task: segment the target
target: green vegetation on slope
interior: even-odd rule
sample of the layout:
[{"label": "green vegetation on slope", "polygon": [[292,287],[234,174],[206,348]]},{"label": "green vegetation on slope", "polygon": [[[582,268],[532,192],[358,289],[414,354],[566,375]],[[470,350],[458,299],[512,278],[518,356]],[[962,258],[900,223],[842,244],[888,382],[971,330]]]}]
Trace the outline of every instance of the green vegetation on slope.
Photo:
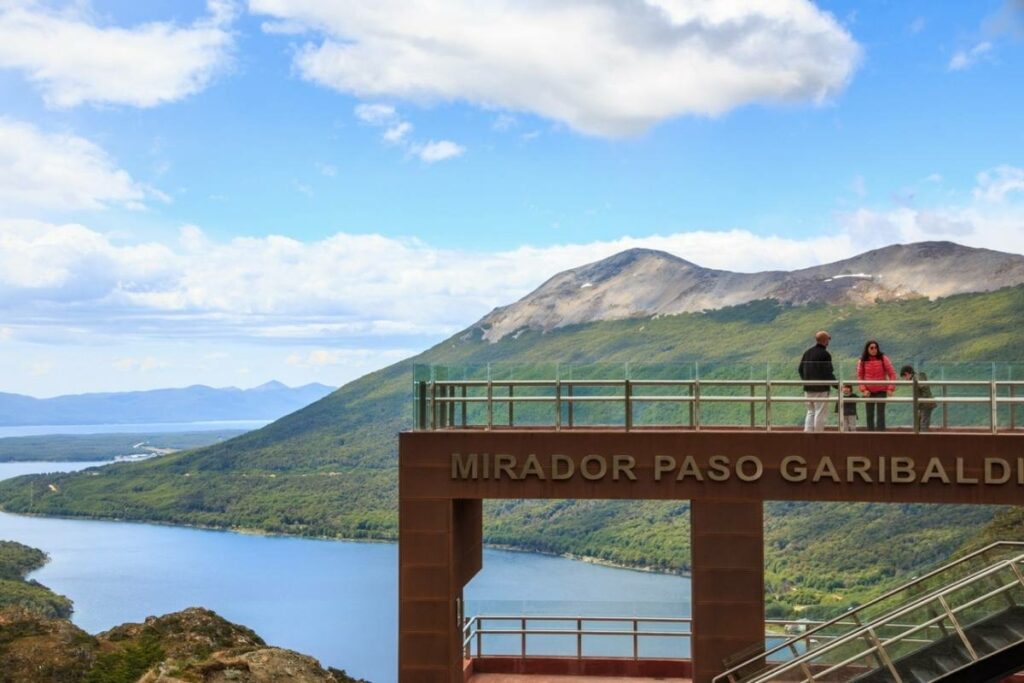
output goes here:
[{"label": "green vegetation on slope", "polygon": [[245,430],[214,430],[204,431],[168,433],[67,434],[45,435],[0,438],[0,462],[23,461],[60,461],[64,462],[105,460],[124,455],[142,455],[148,452],[143,446],[156,449],[192,449],[218,443],[242,434]]},{"label": "green vegetation on slope", "polygon": [[98,655],[95,663],[84,679],[84,683],[134,683],[153,666],[163,660],[166,655],[156,635],[151,632],[145,632],[135,640],[119,650]]},{"label": "green vegetation on slope", "polygon": [[347,676],[342,670],[321,667],[314,658],[291,651],[269,646],[252,630],[230,622],[206,609],[192,608],[158,617],[149,617],[142,623],[126,623],[92,637],[65,619],[48,618],[19,607],[0,607],[0,681],[26,683],[134,683],[138,681],[170,681],[198,683],[222,683],[226,681],[304,681],[308,683],[367,683]]},{"label": "green vegetation on slope", "polygon": [[20,606],[45,617],[68,618],[72,611],[72,602],[67,598],[52,591],[33,580],[25,580],[27,574],[42,567],[47,561],[47,555],[40,550],[12,541],[0,541],[0,608],[11,605]]},{"label": "green vegetation on slope", "polygon": [[[790,376],[816,328],[830,329],[835,358],[853,359],[867,337],[879,338],[894,361],[973,361],[972,372],[990,368],[979,361],[1024,361],[1018,330],[1024,307],[1024,286],[991,293],[878,304],[872,307],[788,307],[765,301],[708,313],[579,325],[546,333],[526,332],[493,344],[481,341],[479,329],[464,332],[411,359],[363,377],[310,406],[263,428],[211,447],[139,463],[114,465],[82,473],[21,477],[0,484],[0,506],[9,511],[155,521],[348,538],[394,538],[396,533],[396,433],[411,426],[411,380],[415,363],[482,366],[523,376],[566,364],[643,362],[647,364],[701,364],[701,371],[760,372],[771,362],[773,376]],[[840,504],[776,504],[767,507],[767,577],[778,611],[809,605],[844,605],[947,556],[993,516],[994,508],[937,509],[926,506],[871,506]],[[687,504],[593,501],[503,501],[488,506],[485,532],[488,541],[544,552],[594,556],[611,562],[680,572],[689,568]]]}]

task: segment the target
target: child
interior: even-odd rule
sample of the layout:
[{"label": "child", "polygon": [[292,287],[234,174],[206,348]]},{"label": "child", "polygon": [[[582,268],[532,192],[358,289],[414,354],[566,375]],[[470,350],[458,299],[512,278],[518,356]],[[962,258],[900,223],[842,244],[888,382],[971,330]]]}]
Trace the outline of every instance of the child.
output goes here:
[{"label": "child", "polygon": [[[857,408],[857,403],[850,399],[854,399],[853,389],[853,385],[849,384],[844,384],[842,388],[843,400],[843,406],[842,425],[843,431],[852,432],[857,430],[857,421],[858,417]],[[835,410],[838,414],[839,407],[838,402]]]}]

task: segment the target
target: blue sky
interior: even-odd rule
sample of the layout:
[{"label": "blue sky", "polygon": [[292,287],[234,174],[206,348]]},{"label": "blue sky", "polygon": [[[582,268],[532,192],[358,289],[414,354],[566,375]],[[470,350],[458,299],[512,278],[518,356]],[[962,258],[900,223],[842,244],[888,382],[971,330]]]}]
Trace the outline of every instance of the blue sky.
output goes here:
[{"label": "blue sky", "polygon": [[1024,4],[1018,0],[969,2],[712,2],[677,0],[578,0],[562,3],[451,0],[442,7],[415,0],[362,3],[340,0],[80,1],[11,0],[0,7],[0,372],[0,389],[37,395],[206,383],[247,386],[271,379],[341,383],[422,349],[529,291],[555,272],[637,245],[665,249],[702,265],[746,271],[809,266],[896,242],[938,239],[1024,252]]}]

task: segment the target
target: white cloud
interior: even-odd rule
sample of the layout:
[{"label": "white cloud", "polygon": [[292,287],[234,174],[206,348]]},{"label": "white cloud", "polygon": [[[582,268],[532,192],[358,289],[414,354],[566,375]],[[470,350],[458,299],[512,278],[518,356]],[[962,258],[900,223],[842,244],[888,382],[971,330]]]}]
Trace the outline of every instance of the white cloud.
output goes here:
[{"label": "white cloud", "polygon": [[102,234],[78,224],[55,225],[33,221],[0,220],[0,301],[23,300],[36,300],[70,304],[104,299],[116,291],[130,292],[140,287],[148,289],[168,285],[167,277],[174,277],[174,253],[171,248],[160,244],[118,245]]},{"label": "white cloud", "polygon": [[636,133],[660,121],[680,115],[717,115],[752,102],[822,101],[844,89],[860,59],[861,48],[833,16],[806,0],[720,2],[715,0],[579,0],[569,3],[510,3],[499,0],[380,0],[370,3],[353,0],[249,0],[250,10],[319,35],[296,53],[295,64],[307,80],[364,98],[394,97],[417,101],[466,101],[483,107],[529,112],[562,122],[586,133],[614,136]]},{"label": "white cloud", "polygon": [[0,327],[0,342],[8,341],[12,339],[14,335],[13,329],[6,327]]},{"label": "white cloud", "polygon": [[909,29],[912,34],[916,34],[920,33],[925,29],[926,25],[926,21],[925,17],[916,17],[912,22],[909,27]]},{"label": "white cloud", "polygon": [[[1005,180],[1016,177],[1002,166],[979,176],[980,193],[962,205],[861,209],[842,214],[811,236],[794,238],[756,234],[746,230],[700,231],[541,247],[526,246],[499,252],[435,247],[415,239],[341,233],[309,242],[281,236],[240,237],[225,241],[213,239],[194,226],[184,227],[177,242],[126,243],[83,226],[0,220],[0,320],[26,342],[44,339],[49,343],[94,343],[98,337],[154,337],[191,343],[228,339],[257,345],[289,347],[294,367],[305,367],[343,356],[314,356],[294,348],[308,343],[319,349],[419,348],[469,325],[496,306],[507,304],[528,293],[551,275],[637,246],[664,250],[706,267],[745,271],[799,268],[834,261],[895,242],[950,239],[973,246],[1024,253],[1024,202],[990,200],[1009,196]],[[118,355],[135,359],[165,356],[137,351]]]},{"label": "white cloud", "polygon": [[400,143],[412,130],[412,124],[406,121],[402,121],[390,127],[383,133],[382,138],[387,142],[394,144]]},{"label": "white cloud", "polygon": [[439,141],[433,141],[420,145],[416,145],[412,147],[413,153],[419,158],[426,163],[433,163],[461,156],[465,152],[465,148],[458,144],[448,140],[443,140]]},{"label": "white cloud", "polygon": [[375,363],[382,365],[388,363],[394,362],[415,354],[419,350],[403,349],[315,349],[305,353],[291,353],[285,359],[286,365],[311,368],[341,365],[354,365],[364,366]]},{"label": "white cloud", "polygon": [[491,125],[493,129],[499,132],[506,132],[514,128],[519,124],[515,117],[508,114],[499,114]]},{"label": "white cloud", "polygon": [[62,210],[101,209],[116,205],[139,208],[147,197],[158,197],[167,201],[166,196],[133,180],[127,172],[118,168],[104,150],[86,139],[66,133],[43,133],[30,124],[0,118],[0,214],[26,208],[38,208]]},{"label": "white cloud", "polygon": [[123,357],[114,360],[113,365],[117,370],[124,372],[145,372],[168,367],[168,362],[150,356],[138,358],[134,357]]},{"label": "white cloud", "polygon": [[381,137],[386,143],[404,148],[412,155],[429,164],[461,156],[465,151],[464,147],[450,140],[430,141],[425,143],[413,141],[408,137],[414,127],[411,123],[402,119],[393,106],[376,103],[363,103],[356,106],[354,110],[355,116],[363,122],[376,127],[387,127]]},{"label": "white cloud", "polygon": [[34,0],[6,0],[0,10],[0,68],[18,69],[38,88],[49,106],[72,107],[85,103],[150,107],[179,100],[202,90],[229,64],[233,44],[230,26],[237,12],[236,4],[227,0],[208,0],[208,15],[186,27],[167,22],[152,22],[128,28],[100,25],[81,2],[62,10],[53,10]]},{"label": "white cloud", "polygon": [[362,121],[371,125],[380,126],[389,124],[397,118],[396,112],[393,106],[382,104],[371,104],[364,103],[357,105],[354,109],[355,115]]},{"label": "white cloud", "polygon": [[325,177],[336,177],[338,173],[337,167],[332,164],[324,163],[317,163],[316,166],[317,170]]},{"label": "white cloud", "polygon": [[956,51],[950,60],[947,68],[951,71],[960,71],[969,69],[983,59],[988,57],[992,51],[993,47],[992,43],[987,41],[983,41],[968,49],[963,49]]},{"label": "white cloud", "polygon": [[1000,202],[1006,199],[1008,195],[1015,193],[1024,193],[1024,168],[1003,165],[980,173],[977,177],[977,185],[974,190],[974,197],[980,199],[991,202]]}]

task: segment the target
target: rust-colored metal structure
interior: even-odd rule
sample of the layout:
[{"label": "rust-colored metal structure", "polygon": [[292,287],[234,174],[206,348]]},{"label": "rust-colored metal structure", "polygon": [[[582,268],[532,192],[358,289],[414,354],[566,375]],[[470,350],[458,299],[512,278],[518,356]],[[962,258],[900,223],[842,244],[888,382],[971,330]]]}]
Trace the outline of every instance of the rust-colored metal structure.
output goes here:
[{"label": "rust-colored metal structure", "polygon": [[764,645],[763,506],[765,500],[852,501],[899,503],[1021,504],[1024,500],[1024,442],[1017,433],[819,433],[786,432],[575,429],[571,431],[519,428],[480,430],[454,428],[441,431],[417,431],[400,434],[399,675],[401,682],[462,683],[464,666],[459,615],[463,588],[482,566],[482,500],[487,499],[662,499],[691,500],[693,637],[691,670],[695,681],[705,683],[722,670],[722,660],[743,649]]}]

